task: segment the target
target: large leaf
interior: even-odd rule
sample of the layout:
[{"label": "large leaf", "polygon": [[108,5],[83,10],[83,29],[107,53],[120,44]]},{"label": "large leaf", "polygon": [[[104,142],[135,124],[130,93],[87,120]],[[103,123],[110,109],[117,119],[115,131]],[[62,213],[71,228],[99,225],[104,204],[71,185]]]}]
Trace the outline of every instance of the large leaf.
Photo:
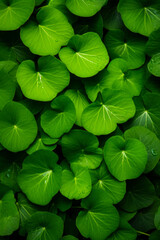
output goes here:
[{"label": "large leaf", "polygon": [[134,116],[135,112],[135,107],[133,102],[129,95],[122,91],[109,89],[105,88],[102,92],[102,97],[98,99],[93,103],[86,107],[82,114],[82,124],[85,129],[90,132],[96,135],[103,135],[108,134],[112,132],[116,129],[117,125],[117,123],[122,123]]},{"label": "large leaf", "polygon": [[13,78],[7,73],[2,70],[0,70],[0,109],[1,111],[6,104],[7,103],[12,100],[15,94],[16,87],[16,83],[15,83]]},{"label": "large leaf", "polygon": [[69,83],[70,78],[69,73],[64,64],[53,56],[45,56],[47,57],[42,57],[38,59],[37,67],[34,62],[30,60],[24,61],[19,65],[17,72],[17,80],[19,84],[24,95],[25,96],[30,99],[34,100],[43,101],[50,101],[54,98],[55,98],[57,94],[63,90]]},{"label": "large leaf", "polygon": [[140,95],[140,93],[145,82],[145,69],[143,68],[141,68],[137,70],[128,70],[128,62],[122,59],[119,58],[117,59],[112,60],[107,68],[107,73],[105,77],[105,84],[106,88],[116,89],[118,90],[122,90],[129,94],[131,97]]},{"label": "large leaf", "polygon": [[113,233],[107,238],[104,240],[125,240],[123,239],[128,240],[136,240],[137,238],[137,233],[135,229],[131,227],[131,225],[126,221],[122,218],[121,220],[120,218],[120,224],[117,230]]},{"label": "large leaf", "polygon": [[126,131],[125,130],[124,137],[125,139],[134,138],[135,138],[141,141],[145,146],[147,150],[148,156],[148,160],[145,168],[145,172],[149,172],[152,171],[158,162],[160,158],[160,141],[154,133],[148,129],[142,126],[136,126],[131,128]]},{"label": "large leaf", "polygon": [[58,156],[53,152],[46,150],[39,150],[29,156],[25,159],[23,163],[23,167],[18,176],[18,181],[19,185],[22,190],[27,196],[30,201],[36,204],[41,205],[45,205],[49,203],[54,195],[59,191],[61,182],[61,168],[60,166],[56,164],[58,160]]},{"label": "large leaf", "polygon": [[60,96],[59,96],[52,101],[50,105],[52,107],[43,112],[41,116],[41,125],[45,133],[46,132],[50,137],[54,138],[58,138],[62,136],[65,133],[69,132],[70,130],[73,126],[76,120],[76,113],[74,105],[70,99],[66,96],[62,95]]},{"label": "large leaf", "polygon": [[70,170],[66,170],[64,169],[62,173],[62,182],[61,186],[60,191],[62,195],[69,199],[74,199],[78,200],[86,197],[90,194],[92,187],[91,178],[88,169],[83,167],[78,164],[73,164],[75,163],[71,164],[71,172]]},{"label": "large leaf", "polygon": [[152,55],[156,54],[160,52],[160,43],[159,45],[160,39],[160,29],[158,29],[158,30],[151,33],[151,35],[150,35],[146,45],[146,51],[149,56],[154,56]]},{"label": "large leaf", "polygon": [[146,0],[120,0],[118,7],[118,9],[121,15],[123,21],[126,26],[129,30],[133,32],[143,34],[141,35],[149,36],[153,31],[157,30],[160,26],[160,4],[159,0],[154,0],[150,1]]},{"label": "large leaf", "polygon": [[0,29],[1,31],[5,31],[16,30],[28,20],[34,9],[35,3],[35,1],[33,0],[1,0],[0,3]]},{"label": "large leaf", "polygon": [[61,142],[62,150],[63,154],[70,163],[74,162],[79,164],[84,167],[86,167],[90,169],[94,169],[98,167],[100,164],[103,158],[102,153],[102,149],[98,148],[99,144],[99,142],[96,136],[83,130],[72,130],[70,133],[63,136]]},{"label": "large leaf", "polygon": [[100,166],[100,167],[94,170],[90,170],[91,177],[92,179],[93,189],[97,189],[102,192],[108,201],[114,204],[116,204],[122,200],[126,192],[126,183],[124,182],[120,182],[111,175],[108,170],[105,163],[103,162]]},{"label": "large leaf", "polygon": [[36,212],[31,218],[29,223],[27,227],[28,229],[28,233],[27,240],[57,240],[61,239],[63,232],[63,223],[62,219],[58,216],[52,213],[48,212]]},{"label": "large leaf", "polygon": [[124,138],[120,136],[113,136],[107,140],[104,149],[104,158],[107,166],[112,175],[120,181],[123,181],[127,179],[131,179],[139,177],[143,172],[145,168],[147,161],[147,151],[144,144],[137,139],[130,138],[126,140],[124,140]]},{"label": "large leaf", "polygon": [[160,236],[160,231],[155,231],[151,233],[149,239],[150,240],[159,240]]},{"label": "large leaf", "polygon": [[37,125],[34,117],[32,113],[25,107],[21,104],[17,102],[8,102],[0,113],[0,141],[3,146],[10,151],[15,152],[21,151],[26,149],[34,140],[36,136],[37,132]]},{"label": "large leaf", "polygon": [[160,94],[147,92],[148,93],[143,94],[142,97],[138,98],[135,99],[136,113],[134,117],[128,124],[130,126],[143,126],[147,128],[156,133],[157,136],[160,137],[160,114],[159,116],[160,108],[160,103],[159,105],[160,99]]},{"label": "large leaf", "polygon": [[121,208],[128,212],[134,212],[138,210],[143,208],[148,207],[152,204],[155,198],[155,190],[154,186],[147,177],[143,176],[140,177],[140,178],[130,181],[127,182],[127,192],[124,198],[120,204]]},{"label": "large leaf", "polygon": [[27,198],[21,193],[18,194],[18,199],[17,206],[19,211],[20,217],[20,235],[25,235],[26,231],[26,225],[29,220],[33,214],[37,212],[38,211],[38,207],[29,202]]},{"label": "large leaf", "polygon": [[76,111],[76,123],[78,126],[82,126],[81,117],[82,117],[82,113],[84,110],[89,104],[89,102],[86,96],[82,91],[73,89],[70,89],[66,91],[65,94],[67,96],[71,99],[74,104]]},{"label": "large leaf", "polygon": [[109,61],[109,58],[108,53],[105,47],[98,34],[93,32],[89,32],[82,35],[74,35],[70,40],[67,47],[64,48],[60,50],[59,55],[60,59],[65,63],[69,71],[79,77],[85,78],[86,77],[90,77],[95,75],[100,71],[105,68]]},{"label": "large leaf", "polygon": [[13,192],[9,188],[4,185],[0,184],[0,236],[10,235],[16,230],[19,228],[19,213],[15,203],[16,200],[15,200]]},{"label": "large leaf", "polygon": [[133,227],[137,230],[143,232],[147,232],[156,228],[155,227],[154,221],[155,215],[160,205],[160,201],[159,198],[156,198],[153,204],[150,206],[139,211],[136,215],[130,222]]},{"label": "large leaf", "polygon": [[79,213],[76,220],[76,224],[80,232],[85,238],[89,238],[93,240],[103,240],[113,232],[116,230],[119,224],[119,215],[115,207],[107,202],[107,200],[106,200],[98,194],[98,191],[93,191],[86,199],[82,200],[81,205],[84,210],[79,212]]},{"label": "large leaf", "polygon": [[157,77],[160,77],[160,53],[158,53],[154,55],[153,56],[148,64],[148,69],[151,74]]},{"label": "large leaf", "polygon": [[90,17],[96,14],[103,6],[108,0],[77,0],[66,0],[66,5],[69,10],[74,14],[83,17]]},{"label": "large leaf", "polygon": [[67,19],[64,14],[63,14],[58,10],[52,7],[46,6],[45,6],[41,8],[40,9],[36,16],[36,20],[35,21],[31,20],[21,28],[21,30],[20,35],[23,42],[34,54],[43,55],[41,56],[52,55],[56,55],[59,51],[61,47],[67,44],[69,40],[73,35],[73,30]]},{"label": "large leaf", "polygon": [[127,61],[129,70],[130,69],[133,69],[138,68],[144,64],[145,60],[145,46],[146,40],[142,37],[136,35],[130,32],[119,30],[121,29],[116,29],[118,30],[112,30],[107,33],[105,37],[105,44],[108,50],[111,59],[118,58],[122,58]]}]

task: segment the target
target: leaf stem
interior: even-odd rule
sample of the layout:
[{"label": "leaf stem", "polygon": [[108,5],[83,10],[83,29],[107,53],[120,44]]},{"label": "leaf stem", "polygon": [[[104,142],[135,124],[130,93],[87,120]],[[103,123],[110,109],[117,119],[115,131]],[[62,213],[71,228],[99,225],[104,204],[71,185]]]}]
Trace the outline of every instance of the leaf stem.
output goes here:
[{"label": "leaf stem", "polygon": [[135,231],[138,233],[143,235],[150,236],[150,234],[139,231]]}]

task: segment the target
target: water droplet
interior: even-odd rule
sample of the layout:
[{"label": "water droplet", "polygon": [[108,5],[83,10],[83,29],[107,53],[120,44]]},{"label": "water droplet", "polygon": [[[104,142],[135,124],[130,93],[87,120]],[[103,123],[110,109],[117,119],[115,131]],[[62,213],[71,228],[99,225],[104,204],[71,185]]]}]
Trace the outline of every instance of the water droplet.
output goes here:
[{"label": "water droplet", "polygon": [[151,148],[151,152],[153,156],[157,156],[158,154],[156,150],[152,149]]},{"label": "water droplet", "polygon": [[10,175],[8,172],[6,175],[9,179]]}]

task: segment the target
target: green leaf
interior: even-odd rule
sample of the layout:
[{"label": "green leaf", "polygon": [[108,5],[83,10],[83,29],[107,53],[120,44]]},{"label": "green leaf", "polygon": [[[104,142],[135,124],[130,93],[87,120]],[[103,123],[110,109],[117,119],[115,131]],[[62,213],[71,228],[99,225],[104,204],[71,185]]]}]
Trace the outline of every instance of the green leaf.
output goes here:
[{"label": "green leaf", "polygon": [[16,87],[16,83],[14,81],[13,76],[12,78],[9,74],[2,70],[0,70],[0,110],[2,110],[5,105],[10,101],[12,100],[15,94]]},{"label": "green leaf", "polygon": [[160,231],[155,231],[151,233],[149,239],[150,240],[159,240],[160,236]]},{"label": "green leaf", "polygon": [[107,237],[118,228],[119,222],[119,216],[117,211],[115,207],[107,202],[107,200],[99,195],[98,191],[93,191],[86,199],[82,200],[81,205],[84,210],[79,212],[78,217],[77,215],[76,223],[77,227],[82,235],[86,238],[89,238],[93,240],[103,240]]},{"label": "green leaf", "polygon": [[60,96],[59,96],[52,101],[50,105],[52,107],[43,112],[41,116],[41,125],[45,133],[46,132],[50,137],[55,138],[59,138],[65,133],[69,132],[70,130],[73,126],[76,120],[76,113],[74,105],[70,99],[66,96],[62,95]]},{"label": "green leaf", "polygon": [[14,197],[13,191],[4,185],[0,184],[0,236],[11,235],[13,232],[19,228],[19,215],[15,202],[16,201]]},{"label": "green leaf", "polygon": [[103,162],[100,166],[100,167],[94,170],[90,170],[91,177],[92,179],[93,189],[96,189],[102,192],[108,201],[109,202],[113,203],[111,204],[116,204],[122,200],[126,192],[126,183],[124,182],[120,182],[111,175],[108,170],[105,163]]},{"label": "green leaf", "polygon": [[15,31],[4,31],[6,32],[1,31],[0,34],[0,60],[1,58],[0,64],[4,61],[6,61],[6,65],[8,61],[8,65],[12,63],[13,64],[29,59],[33,59],[34,57],[33,55],[26,46],[24,46],[20,38],[19,34],[19,30]]},{"label": "green leaf", "polygon": [[46,146],[48,145],[43,144],[42,138],[38,137],[36,139],[30,146],[26,151],[29,155],[39,150],[48,150],[53,151],[55,149],[57,145],[56,144],[51,146]]},{"label": "green leaf", "polygon": [[114,90],[105,88],[102,92],[102,96],[101,99],[98,99],[93,103],[86,107],[82,114],[82,124],[85,129],[90,132],[96,135],[104,135],[108,134],[112,132],[116,129],[117,125],[117,123],[123,123],[127,121],[129,119],[134,116],[135,112],[135,107],[133,102],[129,95],[122,91],[118,90]]},{"label": "green leaf", "polygon": [[122,218],[121,220],[120,218],[120,224],[117,230],[113,233],[107,238],[105,239],[108,240],[122,240],[126,239],[129,240],[136,240],[137,238],[137,234],[135,229],[131,227],[131,225],[126,221]]},{"label": "green leaf", "polygon": [[42,101],[50,101],[54,98],[55,98],[57,94],[63,90],[69,83],[70,78],[69,73],[64,64],[59,60],[52,56],[45,56],[47,57],[42,57],[38,59],[38,66],[36,67],[34,62],[30,60],[24,61],[19,65],[17,72],[17,80],[25,97],[26,97],[33,100]]},{"label": "green leaf", "polygon": [[74,33],[72,28],[64,14],[63,14],[58,10],[52,7],[48,6],[43,6],[45,7],[40,8],[36,16],[36,20],[31,20],[21,28],[20,35],[21,39],[26,46],[30,49],[32,53],[43,56],[52,55],[56,55],[59,51],[62,46],[66,45],[71,37],[72,37]]},{"label": "green leaf", "polygon": [[78,21],[76,21],[73,25],[75,32],[75,34],[79,34],[81,35],[88,32],[93,32],[97,33],[100,37],[101,39],[103,36],[103,21],[102,16],[98,13],[92,17],[88,18],[86,22],[86,18],[82,18],[84,17],[78,19]]},{"label": "green leaf", "polygon": [[153,170],[157,164],[160,158],[160,141],[154,133],[148,129],[142,126],[135,126],[125,131],[124,136],[125,139],[134,138],[135,138],[141,141],[145,146],[147,150],[148,156],[148,160],[145,168],[145,172],[147,173]]},{"label": "green leaf", "polygon": [[107,166],[112,175],[120,181],[122,181],[139,177],[144,171],[147,161],[147,151],[144,144],[137,139],[131,138],[124,140],[124,138],[120,136],[113,136],[107,140],[104,149],[104,158]]},{"label": "green leaf", "polygon": [[112,30],[119,29],[123,27],[123,23],[120,15],[117,11],[117,1],[115,2],[114,0],[114,2],[110,0],[109,0],[108,4],[103,7],[101,11],[102,16],[103,18],[103,22],[104,28],[109,29],[107,30]]},{"label": "green leaf", "polygon": [[0,5],[0,31],[5,31],[16,30],[28,20],[34,9],[35,3],[35,1],[33,0],[1,0]]},{"label": "green leaf", "polygon": [[96,14],[103,6],[107,1],[108,0],[97,0],[99,1],[93,0],[66,0],[66,5],[69,10],[74,14],[83,17],[90,17]]},{"label": "green leaf", "polygon": [[155,55],[153,55],[153,56],[149,62],[148,65],[148,69],[151,74],[157,77],[160,77],[160,53],[159,53]]},{"label": "green leaf", "polygon": [[17,102],[8,102],[0,113],[0,141],[3,146],[8,150],[14,152],[16,152],[24,150],[33,142],[36,136],[37,132],[37,125],[34,117],[32,113],[25,107],[21,104]]},{"label": "green leaf", "polygon": [[154,200],[156,195],[154,186],[147,177],[143,176],[140,177],[140,178],[130,181],[127,182],[127,192],[124,198],[120,204],[120,207],[124,210],[128,212],[134,212],[138,210],[143,208],[148,207],[152,204]]},{"label": "green leaf", "polygon": [[157,198],[152,205],[147,208],[145,208],[139,211],[136,215],[130,222],[133,227],[137,230],[143,232],[147,232],[152,230],[155,229],[154,221],[155,215],[160,205],[160,201],[159,198]]},{"label": "green leaf", "polygon": [[36,6],[37,6],[41,5],[44,1],[45,0],[35,0],[35,2]]},{"label": "green leaf", "polygon": [[127,61],[128,67],[130,69],[135,69],[140,67],[144,64],[145,60],[145,46],[146,42],[145,38],[138,36],[130,32],[119,30],[121,29],[116,29],[118,30],[112,30],[107,33],[104,41],[109,53],[109,55],[111,58],[112,59],[117,58],[121,58]]},{"label": "green leaf", "polygon": [[105,77],[105,84],[106,88],[116,89],[118,90],[122,90],[129,94],[131,97],[135,96],[139,96],[142,89],[144,85],[145,81],[145,69],[143,68],[141,68],[137,70],[128,70],[128,63],[124,60],[120,58],[112,60],[107,68],[107,73]]},{"label": "green leaf", "polygon": [[127,28],[132,32],[141,34],[145,36],[149,36],[153,31],[157,30],[160,26],[160,4],[159,0],[154,0],[150,1],[146,0],[120,0],[119,3],[118,7],[118,11],[120,12],[122,19]]},{"label": "green leaf", "polygon": [[30,201],[36,204],[41,205],[47,205],[51,200],[54,195],[56,195],[60,188],[61,180],[61,168],[60,166],[56,164],[58,160],[58,156],[53,152],[46,150],[40,150],[35,152],[29,156],[24,160],[22,169],[19,174],[18,178],[18,182],[20,187],[22,190],[27,196]]},{"label": "green leaf", "polygon": [[155,214],[154,223],[158,231],[159,229],[160,231],[160,206]]},{"label": "green leaf", "polygon": [[78,200],[86,197],[90,194],[92,187],[91,178],[88,169],[81,166],[78,164],[75,163],[71,164],[71,171],[69,170],[63,170],[62,173],[62,182],[61,186],[60,191],[62,195],[69,199],[74,199]]},{"label": "green leaf", "polygon": [[66,199],[63,195],[59,194],[55,196],[53,200],[53,205],[57,208],[62,212],[66,212],[68,210],[72,207],[72,201],[70,201],[67,197]]},{"label": "green leaf", "polygon": [[20,235],[25,235],[26,231],[26,225],[29,220],[33,214],[37,212],[38,211],[38,207],[29,202],[25,196],[21,193],[19,193],[18,196],[18,201],[17,206],[19,211],[20,217]]},{"label": "green leaf", "polygon": [[84,110],[89,104],[89,102],[86,96],[83,92],[79,90],[70,89],[66,91],[65,94],[67,96],[71,99],[74,104],[76,111],[76,122],[75,122],[78,126],[82,126],[82,124],[81,120],[82,114]]},{"label": "green leaf", "polygon": [[62,219],[58,216],[52,213],[46,212],[37,212],[31,217],[30,222],[28,225],[28,233],[27,240],[51,240],[49,239],[56,240],[61,239],[63,232],[63,223]]},{"label": "green leaf", "polygon": [[160,44],[159,46],[160,38],[160,29],[158,29],[158,30],[151,33],[147,42],[146,47],[146,51],[149,56],[152,56],[160,52]]},{"label": "green leaf", "polygon": [[77,240],[79,239],[75,237],[70,235],[67,235],[63,237],[62,240]]},{"label": "green leaf", "polygon": [[134,117],[128,124],[128,126],[143,126],[154,132],[159,138],[160,136],[160,114],[159,116],[160,106],[159,104],[160,100],[160,94],[147,92],[144,94],[143,94],[141,98],[137,98],[135,99],[136,113]]},{"label": "green leaf", "polygon": [[72,130],[67,134],[62,137],[61,142],[62,150],[63,154],[70,163],[77,163],[83,167],[86,167],[90,169],[93,169],[97,168],[100,164],[103,158],[102,153],[102,149],[98,148],[99,144],[97,137],[90,133],[83,130]]},{"label": "green leaf", "polygon": [[64,62],[70,72],[74,74],[79,77],[85,78],[86,77],[90,77],[95,75],[100,71],[105,68],[109,61],[109,58],[108,53],[105,47],[98,34],[93,32],[89,32],[82,35],[74,35],[69,41],[68,46],[60,50],[59,55],[60,59]]}]

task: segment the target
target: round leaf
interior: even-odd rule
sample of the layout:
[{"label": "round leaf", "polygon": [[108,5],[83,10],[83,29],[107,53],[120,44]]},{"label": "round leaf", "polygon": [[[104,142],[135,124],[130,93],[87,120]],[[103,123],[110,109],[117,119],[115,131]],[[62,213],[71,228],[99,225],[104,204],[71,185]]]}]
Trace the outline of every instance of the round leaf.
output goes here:
[{"label": "round leaf", "polygon": [[121,15],[123,21],[126,26],[130,31],[141,34],[147,36],[149,36],[153,31],[157,30],[160,26],[160,4],[159,0],[154,0],[150,1],[146,0],[120,0],[119,2],[118,9]]},{"label": "round leaf", "polygon": [[105,194],[106,199],[110,202],[114,204],[116,204],[122,200],[126,192],[126,183],[124,182],[120,182],[111,175],[106,167],[106,164],[104,163],[103,162],[99,168],[94,170],[90,170],[91,177],[92,179],[93,189],[97,189],[103,193]]},{"label": "round leaf", "polygon": [[104,240],[125,240],[123,239],[130,240],[136,240],[137,238],[137,233],[135,229],[131,227],[131,225],[126,221],[122,218],[121,220],[120,218],[120,224],[117,230],[113,233],[107,238]]},{"label": "round leaf", "polygon": [[130,69],[135,69],[140,67],[144,64],[145,60],[145,48],[146,40],[142,37],[136,35],[130,32],[125,32],[119,29],[116,30],[113,30],[108,32],[105,37],[105,44],[108,50],[110,58],[112,59],[117,58],[122,58],[127,61],[128,67]]},{"label": "round leaf", "polygon": [[82,235],[86,238],[89,238],[93,240],[103,240],[113,232],[116,230],[119,224],[119,216],[117,211],[115,207],[107,202],[106,201],[105,199],[100,197],[97,191],[91,193],[86,199],[82,200],[81,205],[84,209],[84,210],[79,212],[76,222],[77,227]]},{"label": "round leaf", "polygon": [[15,201],[16,201],[14,197],[13,191],[12,191],[7,187],[4,185],[0,184],[0,236],[3,236],[10,235],[16,230],[19,228],[19,213],[16,206]]},{"label": "round leaf", "polygon": [[34,9],[35,3],[35,1],[33,0],[1,0],[0,3],[0,29],[1,31],[5,31],[16,30],[28,20]]},{"label": "round leaf", "polygon": [[100,164],[103,158],[102,153],[102,149],[98,148],[99,144],[97,137],[92,134],[87,132],[83,130],[73,130],[68,134],[64,135],[61,140],[62,151],[64,156],[65,156],[70,163],[77,163],[82,166],[90,169],[94,169],[98,167]]},{"label": "round leaf", "polygon": [[106,2],[106,0],[75,0],[66,0],[66,5],[69,10],[74,14],[83,17],[90,17],[96,14],[103,6]]},{"label": "round leaf", "polygon": [[92,187],[91,178],[88,169],[83,167],[78,164],[72,164],[71,166],[71,170],[73,171],[67,170],[63,170],[62,175],[62,182],[60,191],[62,195],[69,199],[74,199],[78,200],[86,197],[90,194]]},{"label": "round leaf", "polygon": [[24,61],[19,65],[17,72],[17,80],[25,97],[26,97],[33,100],[42,101],[50,101],[54,98],[55,98],[57,94],[63,90],[69,83],[70,78],[69,73],[64,64],[53,56],[48,56],[46,57],[42,57],[38,59],[38,66],[36,67],[34,62],[30,60]]},{"label": "round leaf", "polygon": [[26,158],[23,163],[23,167],[18,176],[18,181],[19,185],[22,190],[27,196],[30,201],[36,204],[41,205],[47,205],[51,200],[54,195],[56,195],[60,188],[61,178],[61,167],[55,163],[58,161],[58,156],[53,152],[46,150],[40,150],[35,152]]},{"label": "round leaf", "polygon": [[113,136],[106,141],[104,149],[104,158],[107,166],[112,175],[120,181],[123,181],[127,179],[131,179],[139,177],[143,172],[145,168],[147,161],[147,152],[145,147],[143,143],[136,139],[129,139],[125,141],[122,136]]},{"label": "round leaf", "polygon": [[102,92],[102,97],[100,98],[95,102],[86,107],[82,114],[82,124],[85,129],[90,132],[96,135],[103,135],[108,134],[112,132],[116,129],[117,125],[117,123],[122,123],[134,116],[135,112],[135,107],[133,102],[129,95],[122,91],[109,89],[105,88]]},{"label": "round leaf", "polygon": [[49,239],[56,240],[61,239],[63,232],[63,223],[62,219],[58,216],[52,213],[48,212],[38,212],[33,215],[32,216],[28,225],[28,233],[27,240],[51,240]]},{"label": "round leaf", "polygon": [[89,32],[82,35],[76,35],[71,38],[68,44],[68,46],[60,50],[59,55],[60,59],[65,63],[69,71],[79,77],[85,78],[86,77],[90,77],[95,75],[100,71],[105,68],[109,61],[109,58],[108,53],[105,47],[98,34],[93,32]]},{"label": "round leaf", "polygon": [[160,29],[158,29],[158,30],[151,33],[151,35],[150,35],[146,45],[146,51],[149,56],[152,56],[160,52],[160,43],[159,45],[160,39]]},{"label": "round leaf", "polygon": [[142,126],[136,126],[131,128],[126,131],[125,130],[124,137],[125,139],[134,138],[135,138],[141,141],[145,146],[147,150],[148,154],[148,160],[146,165],[145,170],[146,173],[152,171],[157,164],[160,158],[160,141],[154,133],[148,129]]},{"label": "round leaf", "polygon": [[58,10],[52,7],[46,6],[45,6],[41,8],[40,9],[36,16],[36,20],[35,21],[31,20],[21,28],[20,37],[24,44],[35,54],[44,56],[49,55],[56,55],[59,51],[61,47],[67,44],[69,40],[73,35],[73,31],[72,27],[69,23],[65,15]]},{"label": "round leaf", "polygon": [[6,73],[2,70],[0,70],[0,109],[1,111],[6,104],[8,102],[12,100],[15,94],[16,86],[16,84],[11,76],[7,73]]},{"label": "round leaf", "polygon": [[66,96],[62,95],[54,99],[51,103],[51,108],[48,109],[42,113],[41,118],[41,125],[43,129],[50,137],[55,138],[59,138],[65,133],[69,132],[70,130],[73,126],[76,120],[76,114],[74,105],[70,99]]},{"label": "round leaf", "polygon": [[129,212],[134,212],[140,209],[150,206],[153,202],[155,198],[155,189],[153,185],[146,176],[141,176],[140,178],[130,181],[127,182],[127,192],[124,198],[120,204],[120,207],[126,211]]},{"label": "round leaf", "polygon": [[128,64],[125,60],[118,58],[120,59],[116,59],[112,60],[107,68],[107,73],[105,78],[106,80],[105,84],[106,88],[116,89],[118,90],[122,90],[129,94],[131,97],[140,95],[140,93],[144,84],[145,80],[145,69],[143,68],[141,68],[137,70],[128,70]]},{"label": "round leaf", "polygon": [[16,152],[24,150],[33,142],[36,136],[37,132],[37,125],[34,117],[32,113],[25,107],[21,104],[17,102],[8,102],[0,113],[0,141],[3,146],[8,150],[14,152]]},{"label": "round leaf", "polygon": [[70,89],[66,91],[65,94],[67,96],[71,99],[74,104],[76,111],[76,123],[78,126],[82,126],[81,119],[82,113],[84,110],[89,104],[89,102],[86,96],[82,91],[73,89]]},{"label": "round leaf", "polygon": [[146,93],[141,96],[143,97],[137,98],[135,99],[136,113],[134,117],[130,122],[129,120],[128,126],[143,126],[154,132],[159,138],[160,136],[160,116],[159,114],[160,110],[160,106],[159,101],[160,103],[160,97],[159,93],[154,93],[146,92]]},{"label": "round leaf", "polygon": [[160,77],[160,53],[159,53],[155,55],[153,55],[153,56],[148,64],[148,69],[151,74],[157,77]]}]

